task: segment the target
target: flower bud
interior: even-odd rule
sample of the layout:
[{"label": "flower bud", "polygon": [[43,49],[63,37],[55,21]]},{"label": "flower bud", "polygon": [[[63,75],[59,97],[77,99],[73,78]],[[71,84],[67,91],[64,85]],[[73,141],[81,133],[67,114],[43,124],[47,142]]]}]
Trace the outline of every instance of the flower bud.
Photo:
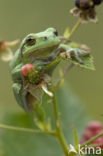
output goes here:
[{"label": "flower bud", "polygon": [[22,68],[21,72],[23,76],[28,76],[29,73],[34,70],[34,68],[33,64],[25,64]]}]

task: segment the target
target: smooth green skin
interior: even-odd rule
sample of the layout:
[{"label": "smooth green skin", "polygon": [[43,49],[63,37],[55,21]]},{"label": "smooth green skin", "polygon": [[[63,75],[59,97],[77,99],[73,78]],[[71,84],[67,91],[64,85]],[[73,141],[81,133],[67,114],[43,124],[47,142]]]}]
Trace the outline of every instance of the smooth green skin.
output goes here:
[{"label": "smooth green skin", "polygon": [[[13,81],[13,88],[14,94],[19,105],[24,108],[25,111],[29,111],[31,108],[32,102],[33,99],[38,100],[38,98],[32,96],[28,99],[32,101],[27,102],[29,101],[27,99],[28,92],[23,85],[23,77],[21,73],[21,70],[24,65],[29,63],[34,65],[34,66],[38,71],[42,71],[47,74],[50,75],[51,75],[56,66],[60,61],[62,57],[64,57],[65,56],[61,55],[61,51],[67,58],[67,59],[71,59],[71,55],[75,57],[76,60],[80,63],[82,63],[82,61],[80,58],[81,55],[82,57],[82,54],[80,50],[75,48],[72,48],[68,45],[62,43],[62,38],[58,37],[55,33],[56,30],[53,28],[49,28],[43,32],[38,33],[34,34],[34,33],[28,35],[22,42],[20,47],[16,52],[11,62],[10,63],[10,68]],[[30,37],[35,38],[36,42],[36,43],[32,45],[28,45],[27,39]],[[83,55],[85,55],[88,53],[83,53]]]}]

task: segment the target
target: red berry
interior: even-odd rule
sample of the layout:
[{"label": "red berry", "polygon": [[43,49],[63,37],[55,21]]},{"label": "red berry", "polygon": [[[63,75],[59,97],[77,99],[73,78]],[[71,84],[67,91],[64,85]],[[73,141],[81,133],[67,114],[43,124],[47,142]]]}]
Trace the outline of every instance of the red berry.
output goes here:
[{"label": "red berry", "polygon": [[[84,133],[80,142],[82,145],[84,143],[93,137],[96,136],[102,132],[103,132],[103,128],[102,124],[98,121],[94,121],[90,123],[89,123]],[[91,143],[94,144],[99,144],[97,145],[102,144],[103,144],[103,136],[100,137]],[[103,149],[103,145],[99,146]]]},{"label": "red berry", "polygon": [[92,137],[92,132],[88,130],[87,129],[84,133],[83,138],[85,138],[85,140],[87,140]]},{"label": "red berry", "polygon": [[21,72],[23,75],[24,76],[28,76],[29,73],[34,70],[34,68],[33,64],[25,64],[22,68]]},{"label": "red berry", "polygon": [[88,129],[89,130],[95,132],[93,131],[98,131],[102,129],[103,128],[102,124],[98,121],[94,121],[90,123],[89,123],[87,127]]}]

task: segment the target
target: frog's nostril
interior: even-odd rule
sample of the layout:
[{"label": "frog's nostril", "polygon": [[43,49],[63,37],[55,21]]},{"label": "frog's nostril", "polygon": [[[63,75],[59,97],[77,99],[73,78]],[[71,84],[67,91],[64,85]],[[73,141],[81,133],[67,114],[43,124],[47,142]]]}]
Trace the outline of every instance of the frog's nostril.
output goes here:
[{"label": "frog's nostril", "polygon": [[45,35],[44,39],[47,40],[48,39]]},{"label": "frog's nostril", "polygon": [[58,31],[56,29],[53,33],[57,36],[58,36]]}]

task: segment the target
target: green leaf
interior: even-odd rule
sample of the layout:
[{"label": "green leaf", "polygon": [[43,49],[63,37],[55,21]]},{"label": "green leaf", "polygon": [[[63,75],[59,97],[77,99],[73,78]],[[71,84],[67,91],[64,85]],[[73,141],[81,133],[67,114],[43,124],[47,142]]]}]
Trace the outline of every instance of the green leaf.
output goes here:
[{"label": "green leaf", "polygon": [[[46,135],[38,134],[40,135],[35,134],[19,132],[7,130],[0,130],[1,131],[0,136],[0,147],[2,152],[3,150],[3,154],[2,156],[28,156],[63,156],[62,148],[61,147],[58,141],[54,137]],[[60,117],[62,121],[62,125],[64,133],[68,143],[73,145],[73,139],[72,126],[73,124],[76,128],[78,132],[79,137],[80,137],[84,130],[85,125],[87,124],[88,118],[83,107],[78,100],[66,86],[63,87],[65,88],[60,89],[57,94],[58,107],[59,107],[60,112],[61,116]],[[34,125],[34,120],[33,116],[25,113],[11,112],[8,113],[5,111],[6,112],[2,121],[3,124],[6,124],[20,127],[33,128],[38,128],[36,127],[38,126]],[[47,95],[44,95],[43,100],[43,107],[45,107],[46,111],[46,117],[47,119],[51,117],[52,118],[51,122],[53,128],[54,126],[53,108],[51,103],[47,103],[48,97]],[[16,105],[14,106],[12,107],[16,107]]]},{"label": "green leaf", "polygon": [[79,44],[75,42],[70,42],[69,45],[70,46],[73,48],[80,48],[80,44]]},{"label": "green leaf", "polygon": [[78,151],[79,140],[77,132],[74,126],[72,126],[74,136],[74,140],[75,146],[76,151]]},{"label": "green leaf", "polygon": [[[95,70],[93,58],[94,57],[90,54],[91,55],[82,56],[80,57],[83,62],[83,64],[78,63],[76,59],[74,58],[72,58],[71,62],[76,65],[79,65],[80,67],[92,70]],[[85,45],[81,45],[75,42],[72,42],[68,45],[73,48],[74,48],[75,51],[75,48],[79,50],[79,52],[80,50],[82,54],[85,50],[86,51],[91,50]]]},{"label": "green leaf", "polygon": [[88,55],[86,56],[81,56],[81,58],[83,62],[83,64],[81,64],[78,62],[76,62],[78,61],[74,59],[76,58],[71,58],[73,59],[69,61],[72,62],[72,63],[81,67],[84,68],[91,70],[95,70],[94,64],[93,61],[93,56],[92,55]]},{"label": "green leaf", "polygon": [[68,26],[65,30],[64,35],[64,37],[68,38],[70,34],[70,30]]},{"label": "green leaf", "polygon": [[39,104],[37,104],[39,103],[35,104],[34,115],[35,118],[39,121],[44,122],[45,120],[45,111],[43,107]]}]

